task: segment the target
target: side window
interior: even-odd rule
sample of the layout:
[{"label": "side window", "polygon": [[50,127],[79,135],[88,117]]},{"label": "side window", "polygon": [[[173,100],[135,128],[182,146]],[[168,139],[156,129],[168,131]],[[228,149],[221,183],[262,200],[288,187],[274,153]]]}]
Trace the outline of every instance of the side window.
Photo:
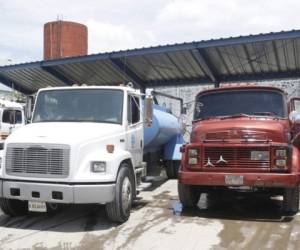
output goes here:
[{"label": "side window", "polygon": [[294,110],[298,112],[299,114],[300,112],[300,100],[294,100]]},{"label": "side window", "polygon": [[134,124],[140,121],[140,107],[139,98],[135,96],[128,96],[128,123],[130,124]]},{"label": "side window", "polygon": [[13,110],[7,109],[3,111],[2,122],[5,123],[18,124],[22,123],[22,112],[19,110]]}]

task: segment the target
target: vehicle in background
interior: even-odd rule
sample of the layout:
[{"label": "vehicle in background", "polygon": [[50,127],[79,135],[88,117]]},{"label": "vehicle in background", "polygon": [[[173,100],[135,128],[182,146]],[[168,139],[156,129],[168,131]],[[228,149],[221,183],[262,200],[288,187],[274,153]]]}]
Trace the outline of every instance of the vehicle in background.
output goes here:
[{"label": "vehicle in background", "polygon": [[5,139],[14,131],[18,128],[24,125],[25,125],[25,119],[23,106],[19,103],[9,101],[0,99],[0,149],[3,149]]},{"label": "vehicle in background", "polygon": [[[144,152],[152,151],[154,147],[161,149],[166,145],[168,161],[176,154],[171,150],[178,150],[182,144],[179,143],[180,126],[176,118],[157,105],[153,109],[153,101],[152,96],[145,96],[138,91],[130,87],[93,87],[81,86],[75,87],[45,88],[38,91],[31,123],[19,129],[6,140],[3,155],[2,166],[0,174],[1,181],[0,190],[0,206],[4,213],[13,216],[25,214],[28,210],[39,212],[52,211],[58,208],[60,204],[71,204],[96,203],[105,204],[107,215],[111,221],[124,222],[129,218],[132,203],[136,196],[147,173],[146,164],[143,160]],[[32,102],[28,101],[26,106],[31,107]],[[29,107],[26,114],[30,116]],[[173,159],[178,161],[180,155]],[[146,135],[144,140],[144,126]]]},{"label": "vehicle in background", "polygon": [[300,99],[293,99],[288,103],[284,91],[272,87],[244,86],[240,87],[221,88],[200,92],[196,97],[193,125],[190,142],[181,148],[182,154],[181,166],[179,171],[178,184],[179,197],[184,207],[196,206],[201,194],[209,192],[215,194],[225,191],[262,192],[270,196],[283,195],[283,208],[286,213],[291,214],[297,213],[299,208],[299,202],[300,136],[299,131],[300,119],[299,115],[300,109]]}]

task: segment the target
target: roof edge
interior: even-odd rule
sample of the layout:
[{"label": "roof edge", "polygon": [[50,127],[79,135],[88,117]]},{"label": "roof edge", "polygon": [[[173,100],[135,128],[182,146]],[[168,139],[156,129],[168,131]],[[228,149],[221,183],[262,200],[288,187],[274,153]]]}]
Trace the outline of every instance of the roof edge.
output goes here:
[{"label": "roof edge", "polygon": [[243,44],[261,42],[280,40],[287,39],[291,39],[300,38],[300,30],[291,30],[289,31],[282,31],[278,32],[262,33],[254,35],[250,35],[215,39],[196,41],[185,43],[179,43],[162,45],[150,47],[145,47],[127,50],[114,51],[88,55],[49,60],[30,62],[11,65],[0,66],[0,72],[9,68],[22,68],[23,66],[30,67],[44,67],[69,63],[75,63],[92,61],[96,59],[98,60],[122,58],[136,56],[173,52],[185,50],[190,50],[194,49],[214,47],[219,46],[225,46]]}]

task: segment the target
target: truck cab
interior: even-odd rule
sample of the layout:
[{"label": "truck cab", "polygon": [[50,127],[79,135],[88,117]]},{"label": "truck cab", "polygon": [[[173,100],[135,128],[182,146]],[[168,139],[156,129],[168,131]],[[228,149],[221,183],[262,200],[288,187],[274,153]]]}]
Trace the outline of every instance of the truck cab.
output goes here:
[{"label": "truck cab", "polygon": [[25,119],[24,110],[22,105],[18,103],[5,100],[0,100],[0,149],[3,149],[5,139],[14,131],[25,124]]},{"label": "truck cab", "polygon": [[201,92],[196,96],[195,104],[194,117],[190,142],[180,149],[183,153],[179,172],[178,187],[179,197],[184,207],[196,206],[202,192],[220,192],[224,190],[234,191],[247,190],[254,192],[263,192],[272,195],[283,195],[283,210],[290,214],[295,214],[299,207],[299,171],[300,165],[299,142],[297,145],[298,132],[294,129],[300,120],[294,119],[289,119],[289,112],[296,111],[292,101],[289,105],[285,94],[281,89],[270,87],[246,86],[239,87],[233,87],[213,89]]},{"label": "truck cab", "polygon": [[90,203],[105,204],[108,217],[113,221],[124,222],[129,218],[131,205],[137,191],[137,187],[145,173],[145,165],[142,160],[143,156],[143,135],[144,119],[142,109],[141,92],[130,87],[95,87],[80,86],[78,87],[68,87],[46,88],[38,91],[32,117],[31,123],[19,129],[9,136],[5,142],[3,157],[0,172],[1,183],[0,188],[0,206],[4,213],[13,216],[25,214],[29,211],[44,212],[51,209],[55,210],[60,204],[77,204]]}]

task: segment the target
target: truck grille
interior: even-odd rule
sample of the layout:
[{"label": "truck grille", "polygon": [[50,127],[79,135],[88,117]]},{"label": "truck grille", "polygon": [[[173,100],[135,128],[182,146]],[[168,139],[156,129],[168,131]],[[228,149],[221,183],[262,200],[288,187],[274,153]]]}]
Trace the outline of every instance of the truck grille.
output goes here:
[{"label": "truck grille", "polygon": [[46,144],[8,144],[6,152],[6,159],[5,163],[6,169],[6,173],[21,176],[42,177],[61,178],[69,176],[70,154],[70,148],[68,145]]},{"label": "truck grille", "polygon": [[[268,151],[268,153],[270,148],[266,147],[232,148],[216,147],[204,147],[204,160],[203,165],[209,167],[225,167],[248,168],[268,168],[270,165],[270,159],[266,160],[251,160],[251,151]],[[227,162],[220,161],[221,156]],[[213,165],[208,164],[208,159]]]}]

